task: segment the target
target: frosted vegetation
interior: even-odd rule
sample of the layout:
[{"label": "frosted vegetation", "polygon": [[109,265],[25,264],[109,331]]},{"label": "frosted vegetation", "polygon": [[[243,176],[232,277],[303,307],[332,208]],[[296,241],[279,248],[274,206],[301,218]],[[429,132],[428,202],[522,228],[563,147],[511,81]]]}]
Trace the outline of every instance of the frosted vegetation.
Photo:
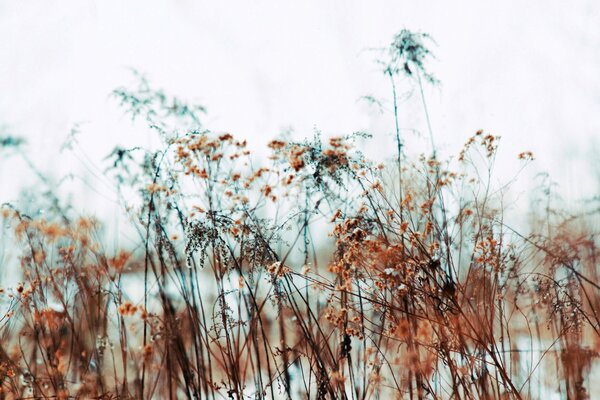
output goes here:
[{"label": "frosted vegetation", "polygon": [[[139,74],[137,87],[116,89],[112,95],[129,116],[161,141],[160,149],[116,147],[103,165],[117,192],[134,245],[109,244],[100,220],[81,214],[51,190],[38,194],[34,205],[3,204],[0,258],[4,269],[12,271],[1,291],[0,392],[3,398],[225,398],[409,399],[586,398],[593,394],[600,334],[599,304],[598,199],[586,200],[578,210],[562,208],[548,179],[530,195],[537,201],[526,222],[506,219],[506,200],[513,180],[498,184],[493,174],[498,151],[511,151],[522,169],[535,159],[527,149],[501,149],[499,137],[482,129],[467,136],[463,150],[446,160],[438,156],[435,133],[430,127],[423,139],[428,152],[415,155],[406,145],[399,125],[398,80],[412,80],[428,114],[422,86],[438,82],[427,70],[431,39],[426,35],[402,30],[376,57],[393,95],[395,158],[370,160],[359,150],[371,135],[362,132],[330,137],[319,134],[301,141],[276,138],[268,143],[268,157],[255,157],[248,149],[248,143],[227,132],[214,132],[204,125],[204,109],[155,89]],[[0,150],[27,157],[26,144],[13,136],[2,136]],[[44,186],[47,177],[30,163]]]}]

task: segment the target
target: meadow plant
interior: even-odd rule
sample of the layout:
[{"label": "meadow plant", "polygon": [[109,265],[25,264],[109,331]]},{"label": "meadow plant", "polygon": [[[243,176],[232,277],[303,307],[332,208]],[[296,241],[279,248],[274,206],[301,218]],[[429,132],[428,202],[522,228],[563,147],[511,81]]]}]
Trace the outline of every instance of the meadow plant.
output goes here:
[{"label": "meadow plant", "polygon": [[[406,155],[397,131],[398,159],[370,161],[358,149],[357,143],[368,139],[364,133],[299,141],[276,139],[268,143],[269,158],[259,160],[247,149],[247,143],[226,132],[213,132],[202,125],[204,109],[156,91],[141,77],[136,89],[118,88],[113,95],[134,120],[143,122],[160,138],[160,149],[116,148],[108,158],[107,175],[112,176],[137,242],[127,248],[107,248],[103,241],[101,221],[55,208],[43,218],[30,216],[9,203],[2,206],[3,240],[15,255],[3,260],[17,264],[20,284],[1,288],[0,347],[0,398],[173,398],[222,399],[303,398],[330,399],[442,399],[539,398],[551,392],[572,399],[587,398],[600,341],[597,208],[569,214],[550,205],[551,191],[540,192],[540,207],[535,207],[527,233],[512,228],[505,220],[507,185],[494,185],[493,172],[500,137],[481,130],[472,135],[454,159],[438,160],[433,143],[430,155]],[[394,39],[388,73],[393,82],[399,72],[435,81],[421,66],[428,52],[420,41],[428,37],[403,32]],[[534,159],[527,151],[514,156],[524,166]],[[394,111],[398,122],[394,85]],[[137,297],[131,287],[142,288]]]}]

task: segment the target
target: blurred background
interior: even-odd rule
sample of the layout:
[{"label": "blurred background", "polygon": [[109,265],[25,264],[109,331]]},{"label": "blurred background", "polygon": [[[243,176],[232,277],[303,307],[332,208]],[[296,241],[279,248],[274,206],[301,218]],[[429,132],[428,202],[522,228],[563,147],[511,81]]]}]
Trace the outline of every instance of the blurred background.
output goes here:
[{"label": "blurred background", "polygon": [[[377,53],[371,50],[389,45],[394,34],[404,28],[430,34],[436,42],[430,44],[436,58],[428,67],[441,83],[424,89],[436,141],[443,156],[454,155],[478,128],[502,136],[497,179],[509,180],[518,168],[517,153],[532,150],[537,160],[523,173],[517,191],[533,186],[536,173],[548,172],[567,203],[591,197],[600,193],[599,135],[600,117],[600,4],[594,0],[557,1],[443,2],[376,1],[303,1],[292,5],[274,1],[204,2],[181,0],[166,2],[140,1],[75,1],[65,2],[0,2],[0,136],[21,136],[28,142],[23,148],[34,165],[57,182],[72,173],[60,188],[85,212],[99,214],[115,205],[110,183],[101,173],[108,166],[105,158],[115,146],[152,145],[154,138],[141,124],[133,125],[109,93],[116,87],[135,83],[131,68],[144,73],[153,85],[171,94],[200,103],[208,109],[203,126],[247,138],[255,149],[285,131],[297,138],[312,136],[317,129],[327,136],[367,130],[375,137],[365,145],[366,152],[379,158],[388,157],[393,126],[390,85],[376,63]],[[0,150],[0,202],[17,201],[21,189],[38,182],[28,165],[10,150]],[[400,125],[409,141],[427,138],[421,98],[411,82],[400,82]],[[73,128],[78,132],[73,150],[60,150]],[[360,98],[369,95],[381,102],[381,110]]]}]

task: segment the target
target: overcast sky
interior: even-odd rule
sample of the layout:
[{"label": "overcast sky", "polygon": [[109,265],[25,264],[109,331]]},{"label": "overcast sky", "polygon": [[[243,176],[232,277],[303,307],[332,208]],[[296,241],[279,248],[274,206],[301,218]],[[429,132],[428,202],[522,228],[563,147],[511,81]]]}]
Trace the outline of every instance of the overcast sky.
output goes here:
[{"label": "overcast sky", "polygon": [[[146,134],[130,127],[129,120],[108,95],[113,88],[132,82],[130,66],[144,72],[154,85],[180,97],[196,100],[207,107],[206,128],[228,131],[262,144],[291,126],[298,137],[312,136],[315,126],[326,135],[338,135],[364,129],[376,135],[371,151],[385,142],[393,127],[389,113],[381,115],[359,98],[371,94],[390,106],[390,88],[367,49],[387,45],[394,34],[403,28],[430,33],[437,43],[432,47],[437,59],[430,66],[442,85],[425,89],[436,139],[445,155],[456,153],[468,136],[481,128],[503,137],[501,167],[508,170],[521,150],[533,150],[537,159],[532,171],[548,171],[560,185],[563,195],[571,199],[597,194],[600,120],[600,4],[597,0],[551,1],[307,1],[295,2],[269,1],[211,2],[186,0],[164,1],[78,1],[64,2],[2,0],[0,4],[0,123],[6,131],[26,138],[31,156],[42,170],[59,176],[70,172],[88,174],[78,159],[58,151],[74,123],[81,123],[80,146],[93,164],[104,166],[102,159],[116,144],[131,145],[147,143]],[[0,202],[15,199],[17,188],[34,181],[20,164],[0,153]],[[414,98],[400,104],[401,126],[407,129],[425,130],[422,110]],[[74,194],[78,202],[96,201],[92,190],[82,188]],[[89,177],[93,186],[110,198],[111,194]]]}]

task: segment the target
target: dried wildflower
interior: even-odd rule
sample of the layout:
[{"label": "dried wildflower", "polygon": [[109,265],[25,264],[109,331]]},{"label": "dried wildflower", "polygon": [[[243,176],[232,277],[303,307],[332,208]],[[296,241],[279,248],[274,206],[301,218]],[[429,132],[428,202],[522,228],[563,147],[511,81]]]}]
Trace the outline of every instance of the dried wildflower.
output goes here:
[{"label": "dried wildflower", "polygon": [[344,384],[346,380],[346,378],[341,371],[331,371],[330,376],[331,384],[335,386]]},{"label": "dried wildflower", "polygon": [[342,137],[331,137],[329,141],[329,145],[335,149],[342,149],[342,148],[347,150],[351,147],[346,143],[346,139]]},{"label": "dried wildflower", "polygon": [[342,211],[339,209],[338,208],[330,220],[330,222],[334,222],[335,221],[342,216]]},{"label": "dried wildflower", "polygon": [[148,319],[149,315],[147,311],[147,310],[142,307],[138,307],[139,312],[140,314],[140,318],[144,321],[146,321]]},{"label": "dried wildflower", "polygon": [[275,277],[279,278],[283,276],[287,273],[289,272],[289,268],[285,266],[280,262],[278,261],[279,262],[275,262],[268,266],[267,271],[274,277]]},{"label": "dried wildflower", "polygon": [[13,214],[10,209],[6,208],[2,208],[1,213],[0,211],[0,215],[3,219],[7,219],[12,216],[10,215]]},{"label": "dried wildflower", "polygon": [[305,162],[303,156],[306,151],[306,148],[297,145],[293,145],[289,152],[289,161],[292,168],[297,172],[301,170],[305,166]]},{"label": "dried wildflower", "polygon": [[268,197],[271,194],[272,188],[270,185],[266,185],[263,190],[263,194]]},{"label": "dried wildflower", "polygon": [[268,143],[268,147],[274,150],[279,150],[283,148],[287,145],[286,142],[278,140],[272,140],[272,141]]},{"label": "dried wildflower", "polygon": [[519,160],[524,160],[528,161],[535,160],[531,151],[527,151],[525,152],[520,152],[518,156]]},{"label": "dried wildflower", "polygon": [[131,253],[121,250],[120,250],[117,255],[117,256],[108,260],[109,265],[113,268],[119,272],[122,271],[129,258],[131,257]]},{"label": "dried wildflower", "polygon": [[134,305],[130,301],[126,301],[120,305],[118,309],[119,314],[123,315],[124,316],[131,316],[135,314],[138,310],[138,307]]},{"label": "dried wildflower", "polygon": [[382,378],[380,373],[378,372],[380,371],[374,371],[370,373],[369,378],[369,382],[376,387],[378,387],[382,382]]},{"label": "dried wildflower", "polygon": [[40,231],[48,240],[53,241],[57,240],[60,237],[66,235],[67,231],[57,223],[48,223],[42,220],[37,223],[37,226]]},{"label": "dried wildflower", "polygon": [[401,223],[400,228],[400,234],[407,232],[409,225],[410,224],[406,221],[405,221]]},{"label": "dried wildflower", "polygon": [[166,188],[156,183],[152,183],[147,186],[147,191],[152,194],[157,192],[166,190]]},{"label": "dried wildflower", "polygon": [[142,355],[145,361],[149,361],[154,353],[153,345],[151,344],[146,344],[143,348]]},{"label": "dried wildflower", "polygon": [[296,175],[290,174],[285,178],[284,183],[286,185],[291,185]]},{"label": "dried wildflower", "polygon": [[[20,243],[0,256],[9,267],[14,257],[20,284],[2,296],[5,314],[0,320],[2,344],[0,397],[117,397],[137,387],[140,396],[168,397],[177,394],[203,398],[219,391],[224,397],[242,397],[244,388],[253,387],[259,397],[268,396],[276,378],[288,396],[342,398],[351,393],[361,398],[531,396],[522,379],[537,381],[555,366],[562,381],[553,388],[561,398],[585,398],[598,342],[595,312],[599,297],[596,284],[597,234],[593,228],[573,229],[574,224],[587,224],[590,217],[562,220],[558,210],[548,210],[530,236],[513,234],[503,221],[501,195],[477,169],[482,155],[490,173],[499,138],[478,130],[461,150],[461,174],[446,170],[446,163],[424,155],[412,164],[401,154],[400,180],[396,182],[397,164],[390,164],[388,177],[351,147],[350,136],[294,143],[271,141],[272,166],[256,168],[243,143],[229,134],[163,125],[160,116],[188,112],[182,104],[146,88],[141,96],[129,99],[133,107],[165,106],[167,111],[144,112],[168,147],[165,152],[147,151],[136,161],[134,152],[120,150],[119,185],[129,185],[143,202],[126,206],[141,239],[132,245],[141,260],[122,250],[111,256],[92,237],[98,222],[73,217],[71,210],[43,209],[48,220],[32,218],[4,206],[0,212],[15,229],[2,239]],[[420,47],[406,34],[394,42],[398,62],[390,72],[417,76]],[[547,348],[540,363],[531,364],[518,346],[523,335]],[[311,271],[308,261],[325,263],[328,267]],[[330,230],[330,242],[321,242],[320,230]],[[522,152],[519,159],[532,159],[531,152]],[[182,188],[181,196],[173,196],[173,187]],[[266,273],[270,284],[263,285],[261,277]],[[137,298],[144,307],[124,298]],[[164,366],[174,366],[165,377]]]}]

